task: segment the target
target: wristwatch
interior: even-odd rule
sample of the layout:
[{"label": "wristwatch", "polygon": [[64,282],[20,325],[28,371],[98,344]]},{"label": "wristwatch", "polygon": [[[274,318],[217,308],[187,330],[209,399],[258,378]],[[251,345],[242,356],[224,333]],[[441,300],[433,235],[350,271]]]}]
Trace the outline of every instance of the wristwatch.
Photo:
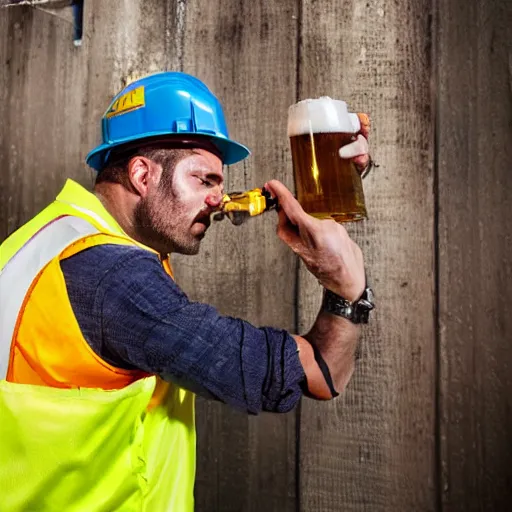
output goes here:
[{"label": "wristwatch", "polygon": [[350,302],[339,295],[327,289],[324,290],[324,294],[322,306],[322,310],[347,319],[356,324],[363,323],[367,325],[370,311],[375,308],[373,291],[368,285],[359,299],[354,302]]}]

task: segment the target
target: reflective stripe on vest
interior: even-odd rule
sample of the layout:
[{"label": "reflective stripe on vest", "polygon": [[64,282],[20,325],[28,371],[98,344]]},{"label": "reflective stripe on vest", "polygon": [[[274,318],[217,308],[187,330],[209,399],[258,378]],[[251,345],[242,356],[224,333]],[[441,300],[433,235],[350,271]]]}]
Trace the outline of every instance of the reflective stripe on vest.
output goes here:
[{"label": "reflective stripe on vest", "polygon": [[[9,361],[11,344],[16,322],[26,294],[31,284],[41,269],[70,244],[86,236],[99,232],[94,226],[82,218],[70,216],[64,216],[56,219],[45,226],[37,233],[11,258],[0,272],[0,379],[6,378]],[[19,272],[21,267],[24,272]]]}]

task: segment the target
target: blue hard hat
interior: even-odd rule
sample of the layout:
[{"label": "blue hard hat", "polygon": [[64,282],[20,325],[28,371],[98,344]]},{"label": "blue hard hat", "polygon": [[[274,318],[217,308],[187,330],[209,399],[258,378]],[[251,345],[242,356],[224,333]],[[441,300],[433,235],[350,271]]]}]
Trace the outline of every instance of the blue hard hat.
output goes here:
[{"label": "blue hard hat", "polygon": [[86,158],[87,164],[99,172],[106,164],[112,149],[127,144],[154,137],[172,137],[188,135],[203,136],[217,147],[224,164],[229,165],[245,159],[251,152],[244,146],[230,139],[221,105],[217,99],[201,81],[190,75],[179,72],[164,72],[151,75],[131,83],[115,96],[102,119],[102,143],[90,152]]}]

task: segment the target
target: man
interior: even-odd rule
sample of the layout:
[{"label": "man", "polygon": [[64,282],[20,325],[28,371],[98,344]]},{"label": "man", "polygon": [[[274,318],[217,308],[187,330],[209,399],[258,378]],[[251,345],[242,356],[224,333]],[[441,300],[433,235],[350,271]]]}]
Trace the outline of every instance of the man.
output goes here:
[{"label": "man", "polygon": [[[257,328],[241,320],[222,316],[208,305],[191,302],[172,279],[169,253],[196,254],[223,195],[223,164],[231,164],[248,156],[247,148],[229,139],[221,106],[211,92],[196,78],[180,73],[159,73],[133,83],[114,98],[102,121],[103,143],[89,154],[86,162],[99,171],[93,195],[70,180],[53,203],[5,241],[1,248],[0,273],[0,492],[4,510],[112,511],[116,510],[181,511],[192,510],[195,461],[194,392],[255,414],[261,410],[281,412],[291,410],[303,394],[319,400],[331,399],[344,389],[353,371],[359,324],[372,306],[360,299],[365,293],[365,276],[362,253],[343,227],[331,221],[321,221],[308,216],[284,185],[274,180],[265,186],[279,200],[278,236],[302,258],[327,291],[324,304],[311,331],[302,337],[272,328]],[[366,140],[362,137],[345,150],[364,167],[368,161]]]}]

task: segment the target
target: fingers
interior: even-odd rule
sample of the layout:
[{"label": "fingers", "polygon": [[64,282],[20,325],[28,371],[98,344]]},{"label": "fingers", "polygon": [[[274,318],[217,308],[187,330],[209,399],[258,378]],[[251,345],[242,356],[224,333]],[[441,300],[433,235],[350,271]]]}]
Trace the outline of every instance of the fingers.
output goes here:
[{"label": "fingers", "polygon": [[291,224],[297,225],[301,222],[307,222],[309,217],[304,211],[300,204],[293,195],[287,188],[287,187],[277,180],[270,180],[265,186],[266,189],[270,191],[273,197],[277,197],[278,201],[279,207],[283,209]]},{"label": "fingers", "polygon": [[340,148],[339,152],[340,158],[348,159],[363,155],[367,155],[369,150],[368,141],[364,136],[360,134],[355,141]]},{"label": "fingers", "polygon": [[353,162],[354,162],[359,173],[362,173],[368,166],[370,162],[370,156],[367,154],[363,155],[361,155],[354,158],[353,157]]},{"label": "fingers", "polygon": [[368,139],[371,125],[371,122],[369,117],[368,114],[362,113],[357,113],[357,115],[360,121],[361,127],[360,133],[367,139]]},{"label": "fingers", "polygon": [[280,209],[278,213],[278,220],[277,233],[278,237],[294,251],[298,253],[302,244],[301,238],[298,231],[297,227],[292,224],[291,223],[283,209]]},{"label": "fingers", "polygon": [[280,239],[290,247],[296,254],[303,255],[305,251],[304,236],[308,238],[311,227],[315,220],[305,212],[299,203],[288,189],[280,182],[275,179],[265,184],[265,188],[270,191],[273,197],[277,197],[279,206],[277,233]]}]

